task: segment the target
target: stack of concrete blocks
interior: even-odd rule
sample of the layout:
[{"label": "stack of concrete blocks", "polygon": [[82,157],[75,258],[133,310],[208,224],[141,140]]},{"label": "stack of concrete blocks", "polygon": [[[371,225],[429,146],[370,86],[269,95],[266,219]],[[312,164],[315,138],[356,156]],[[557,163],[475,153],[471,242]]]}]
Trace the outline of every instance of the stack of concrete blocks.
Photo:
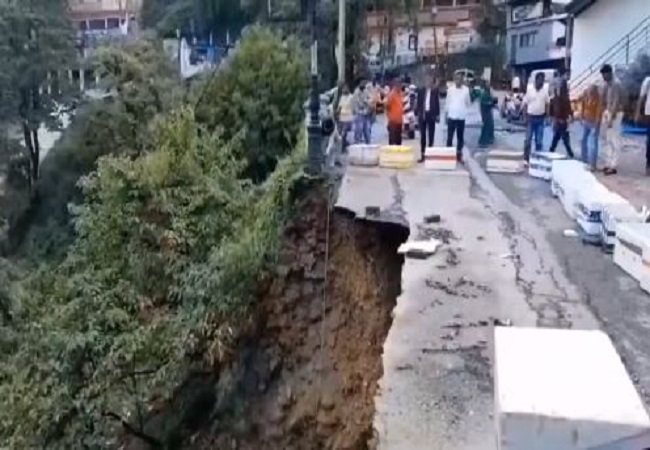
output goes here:
[{"label": "stack of concrete blocks", "polygon": [[498,450],[639,450],[646,447],[637,447],[639,440],[647,439],[650,432],[650,419],[637,392],[609,338],[602,331],[544,329],[540,328],[514,328],[496,327],[495,332],[495,354],[494,363],[496,432]]},{"label": "stack of concrete blocks", "polygon": [[412,148],[408,146],[387,145],[380,148],[379,153],[379,165],[384,168],[403,169],[412,168],[415,164],[415,157]]},{"label": "stack of concrete blocks", "polygon": [[592,185],[588,185],[579,189],[576,203],[576,219],[583,233],[590,238],[600,241],[602,222],[602,211],[606,205],[627,204],[626,200],[619,195],[610,191],[601,184],[597,182]]},{"label": "stack of concrete blocks", "polygon": [[650,224],[642,223],[619,223],[616,229],[616,241],[614,249],[614,262],[627,273],[641,283],[642,270],[643,268],[643,253],[644,247],[650,245]]},{"label": "stack of concrete blocks", "polygon": [[601,214],[601,241],[606,251],[613,251],[616,243],[616,231],[619,224],[624,223],[643,223],[643,218],[633,206],[627,202],[624,203],[604,205]]},{"label": "stack of concrete blocks", "polygon": [[530,155],[528,172],[531,177],[541,179],[547,181],[551,180],[552,161],[566,160],[568,158],[564,155],[553,152],[534,152]]},{"label": "stack of concrete blocks", "polygon": [[380,147],[377,145],[356,144],[348,146],[348,164],[355,166],[362,166],[371,167],[379,165],[379,155]]},{"label": "stack of concrete blocks", "polygon": [[432,170],[439,170],[448,171],[457,169],[457,158],[456,149],[453,147],[430,147],[425,150],[424,163],[425,169]]},{"label": "stack of concrete blocks", "polygon": [[523,152],[519,152],[495,150],[487,152],[486,171],[492,173],[521,173],[524,169],[524,157]]}]

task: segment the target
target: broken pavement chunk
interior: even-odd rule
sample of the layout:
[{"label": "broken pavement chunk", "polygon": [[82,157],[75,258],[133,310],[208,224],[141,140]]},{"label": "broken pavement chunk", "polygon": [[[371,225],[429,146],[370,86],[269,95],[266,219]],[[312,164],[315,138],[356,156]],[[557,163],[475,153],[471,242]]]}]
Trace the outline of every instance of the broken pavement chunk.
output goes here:
[{"label": "broken pavement chunk", "polygon": [[433,214],[424,217],[424,221],[426,224],[430,224],[439,223],[441,220],[441,216],[438,214]]},{"label": "broken pavement chunk", "polygon": [[433,239],[434,240],[420,241],[412,241],[404,243],[398,248],[398,253],[403,254],[407,257],[414,258],[425,259],[429,257],[434,254],[441,243],[441,241]]}]

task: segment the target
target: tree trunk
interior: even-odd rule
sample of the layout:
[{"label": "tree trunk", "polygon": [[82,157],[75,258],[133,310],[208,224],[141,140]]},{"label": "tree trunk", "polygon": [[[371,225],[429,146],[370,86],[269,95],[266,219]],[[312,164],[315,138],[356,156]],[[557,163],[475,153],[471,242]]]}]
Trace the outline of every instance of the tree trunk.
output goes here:
[{"label": "tree trunk", "polygon": [[23,133],[24,143],[26,148],[28,152],[29,160],[29,172],[27,176],[28,180],[29,191],[31,192],[35,180],[32,175],[34,171],[32,165],[33,167],[33,158],[34,148],[32,138],[32,133],[28,124],[27,119],[23,119]]}]

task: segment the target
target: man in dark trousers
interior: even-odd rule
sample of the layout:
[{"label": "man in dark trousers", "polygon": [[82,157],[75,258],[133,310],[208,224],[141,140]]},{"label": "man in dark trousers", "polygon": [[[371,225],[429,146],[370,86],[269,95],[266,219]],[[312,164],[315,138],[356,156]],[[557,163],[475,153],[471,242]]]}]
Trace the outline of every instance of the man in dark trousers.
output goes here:
[{"label": "man in dark trousers", "polygon": [[419,123],[420,137],[421,155],[420,162],[424,162],[425,152],[427,145],[427,137],[428,139],[428,147],[433,146],[434,142],[435,130],[436,122],[439,122],[440,112],[440,106],[438,81],[436,76],[433,72],[427,79],[426,86],[418,88],[417,95],[416,110],[415,112]]}]

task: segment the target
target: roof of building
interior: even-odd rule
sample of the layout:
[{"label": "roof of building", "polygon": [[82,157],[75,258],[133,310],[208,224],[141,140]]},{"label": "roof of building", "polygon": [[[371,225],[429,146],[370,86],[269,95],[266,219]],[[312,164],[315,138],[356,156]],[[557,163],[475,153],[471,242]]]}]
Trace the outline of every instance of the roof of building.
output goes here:
[{"label": "roof of building", "polygon": [[598,0],[573,0],[566,8],[568,13],[576,16],[580,14],[595,4]]}]

